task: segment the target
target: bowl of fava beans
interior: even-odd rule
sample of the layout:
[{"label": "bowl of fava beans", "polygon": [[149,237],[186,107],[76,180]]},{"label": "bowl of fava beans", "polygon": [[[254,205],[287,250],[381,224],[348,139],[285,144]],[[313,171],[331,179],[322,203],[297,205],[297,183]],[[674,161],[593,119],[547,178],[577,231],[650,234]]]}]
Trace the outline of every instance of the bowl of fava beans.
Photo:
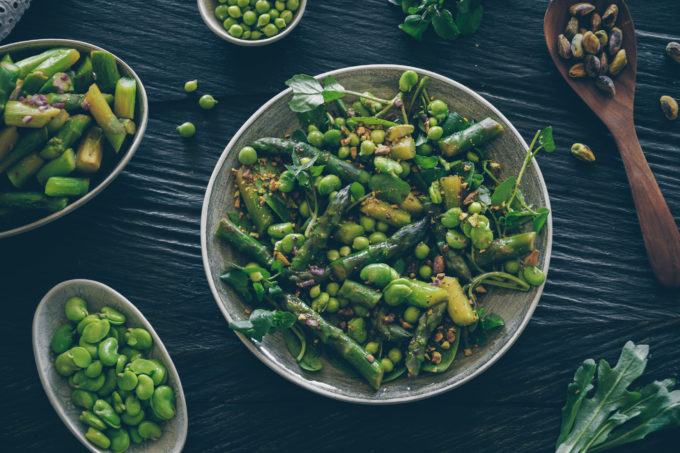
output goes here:
[{"label": "bowl of fava beans", "polygon": [[215,34],[228,41],[241,46],[262,46],[276,42],[290,33],[299,24],[306,7],[307,0],[198,0],[198,6],[203,20],[206,24]]}]

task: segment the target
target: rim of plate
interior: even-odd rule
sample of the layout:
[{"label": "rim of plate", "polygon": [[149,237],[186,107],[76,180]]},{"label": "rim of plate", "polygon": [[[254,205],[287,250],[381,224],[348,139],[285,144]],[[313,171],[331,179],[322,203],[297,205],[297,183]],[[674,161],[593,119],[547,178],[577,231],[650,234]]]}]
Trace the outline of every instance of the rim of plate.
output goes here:
[{"label": "rim of plate", "polygon": [[147,125],[149,113],[147,94],[141,80],[134,70],[116,55],[98,46],[83,41],[68,39],[48,39],[22,41],[0,46],[0,53],[11,51],[21,51],[44,46],[71,46],[75,45],[93,50],[101,50],[111,53],[119,65],[135,79],[138,86],[137,92],[140,96],[141,104],[139,110],[141,117],[133,140],[126,151],[108,176],[99,183],[94,189],[61,210],[24,225],[0,232],[0,239],[18,235],[46,225],[74,211],[94,198],[108,186],[123,170],[136,152],[143,138]]},{"label": "rim of plate", "polygon": [[[547,279],[552,249],[552,211],[548,192],[544,179],[535,157],[530,164],[537,175],[545,201],[545,205],[550,211],[546,224],[546,246],[543,253],[545,257],[543,269],[546,276],[546,281],[538,288],[525,317],[506,343],[482,365],[469,375],[455,382],[445,384],[422,395],[397,397],[389,399],[369,399],[336,393],[316,385],[291,373],[287,368],[272,361],[259,351],[249,339],[237,332],[238,337],[253,354],[269,368],[289,381],[315,393],[334,399],[353,403],[371,405],[388,405],[419,401],[447,392],[464,384],[483,373],[504,355],[512,346],[523,332],[531,318],[540,299]],[[216,164],[207,187],[202,208],[200,232],[202,257],[208,283],[216,303],[226,320],[230,322],[235,321],[226,309],[212,279],[207,252],[207,222],[209,198],[215,182],[219,175],[219,170],[234,145],[255,120],[273,104],[291,92],[291,88],[287,88],[269,100],[250,116],[229,141]],[[334,76],[358,70],[389,69],[402,71],[413,70],[419,74],[442,81],[471,96],[491,110],[520,141],[526,151],[529,146],[511,122],[492,104],[475,91],[460,83],[434,72],[415,67],[396,64],[372,64],[353,66],[329,71],[315,76],[316,79],[322,79],[330,75]]]}]

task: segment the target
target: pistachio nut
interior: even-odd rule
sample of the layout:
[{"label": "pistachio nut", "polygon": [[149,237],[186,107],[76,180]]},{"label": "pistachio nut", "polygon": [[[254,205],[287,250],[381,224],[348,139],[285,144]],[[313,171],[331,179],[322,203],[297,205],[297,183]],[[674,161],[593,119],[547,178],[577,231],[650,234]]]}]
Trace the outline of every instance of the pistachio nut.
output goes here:
[{"label": "pistachio nut", "polygon": [[584,65],[585,71],[588,76],[592,78],[598,77],[600,72],[601,66],[600,60],[597,56],[588,54],[584,61]]},{"label": "pistachio nut", "polygon": [[667,46],[666,47],[666,54],[675,62],[680,64],[680,43],[676,42],[669,42]]},{"label": "pistachio nut", "polygon": [[570,14],[574,16],[580,17],[584,17],[591,13],[596,9],[594,5],[590,3],[583,2],[577,3],[571,6],[569,9]]},{"label": "pistachio nut", "polygon": [[582,44],[583,48],[587,54],[597,54],[600,50],[600,41],[598,37],[591,31],[589,31],[584,34]]},{"label": "pistachio nut", "polygon": [[613,76],[618,76],[625,68],[627,64],[627,58],[625,49],[620,49],[616,55],[613,59],[609,67],[609,73]]},{"label": "pistachio nut", "polygon": [[596,13],[595,13],[590,16],[591,31],[595,32],[599,30],[601,26],[602,20],[600,14]]},{"label": "pistachio nut", "polygon": [[616,23],[619,10],[618,6],[615,4],[610,4],[604,12],[601,17],[602,21],[602,26],[610,30]]},{"label": "pistachio nut", "polygon": [[608,61],[608,57],[606,52],[602,52],[599,57],[600,63],[600,68],[599,75],[604,75],[608,72],[609,66]]},{"label": "pistachio nut", "polygon": [[618,53],[622,46],[623,40],[623,36],[622,32],[618,27],[614,27],[611,31],[609,37],[609,55],[613,57]]},{"label": "pistachio nut", "polygon": [[588,146],[581,143],[574,143],[571,148],[571,154],[576,158],[582,161],[589,162],[594,162],[596,159],[592,151]]},{"label": "pistachio nut", "polygon": [[559,34],[557,42],[557,46],[558,54],[563,58],[568,60],[572,57],[571,48],[571,44],[567,38],[564,34]]},{"label": "pistachio nut", "polygon": [[574,37],[571,42],[571,51],[574,58],[579,59],[584,58],[583,39],[584,35],[578,32]]},{"label": "pistachio nut", "polygon": [[616,92],[615,86],[613,81],[610,77],[606,76],[599,76],[596,80],[596,84],[597,88],[610,97],[615,96]]},{"label": "pistachio nut", "polygon": [[598,38],[600,42],[600,49],[605,49],[608,43],[609,38],[607,32],[604,30],[598,30],[595,34]]},{"label": "pistachio nut", "polygon": [[665,95],[660,98],[660,102],[661,108],[664,114],[668,120],[676,120],[678,116],[678,104],[676,100],[670,96]]},{"label": "pistachio nut", "polygon": [[578,33],[579,27],[579,22],[577,18],[575,17],[571,17],[565,29],[564,35],[570,40]]},{"label": "pistachio nut", "polygon": [[568,73],[570,78],[583,78],[587,76],[585,69],[584,63],[577,63],[570,68]]}]

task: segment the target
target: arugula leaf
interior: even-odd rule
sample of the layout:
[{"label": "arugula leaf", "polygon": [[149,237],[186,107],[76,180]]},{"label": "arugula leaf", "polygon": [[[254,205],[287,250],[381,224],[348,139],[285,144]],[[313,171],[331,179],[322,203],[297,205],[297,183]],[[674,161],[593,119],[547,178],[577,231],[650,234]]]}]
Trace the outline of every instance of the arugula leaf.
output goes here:
[{"label": "arugula leaf", "polygon": [[432,19],[432,24],[435,31],[439,37],[449,40],[455,40],[461,33],[459,27],[456,23],[450,11],[446,9],[438,10]]},{"label": "arugula leaf", "polygon": [[408,183],[400,178],[389,174],[374,174],[369,181],[369,189],[378,193],[379,198],[384,199],[390,203],[397,204],[401,203],[410,192],[410,187]]},{"label": "arugula leaf", "polygon": [[583,363],[577,370],[574,376],[573,382],[570,383],[567,388],[567,395],[565,404],[562,410],[562,423],[557,443],[558,446],[566,439],[572,427],[578,411],[584,399],[593,387],[591,382],[594,376],[596,368],[596,362],[592,359],[586,359]]},{"label": "arugula leaf", "polygon": [[426,19],[422,16],[417,14],[412,14],[407,16],[402,24],[398,25],[400,29],[418,41],[422,40],[423,35],[429,26],[431,21],[430,19]]},{"label": "arugula leaf", "polygon": [[251,314],[248,320],[243,320],[231,322],[228,326],[232,329],[258,341],[262,341],[264,335],[280,330],[286,330],[295,324],[297,318],[293,313],[285,311],[273,310],[256,309]]}]

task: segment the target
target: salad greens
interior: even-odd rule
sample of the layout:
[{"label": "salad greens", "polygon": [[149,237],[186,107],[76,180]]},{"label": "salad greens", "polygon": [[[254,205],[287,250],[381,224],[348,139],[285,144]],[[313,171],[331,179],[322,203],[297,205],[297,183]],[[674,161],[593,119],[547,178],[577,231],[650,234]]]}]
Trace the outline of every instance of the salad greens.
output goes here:
[{"label": "salad greens", "polygon": [[399,27],[403,31],[417,40],[420,40],[431,24],[437,36],[447,40],[454,40],[463,35],[469,35],[475,33],[481,24],[483,13],[483,7],[480,0],[388,0],[393,4],[400,7],[407,16]]}]

